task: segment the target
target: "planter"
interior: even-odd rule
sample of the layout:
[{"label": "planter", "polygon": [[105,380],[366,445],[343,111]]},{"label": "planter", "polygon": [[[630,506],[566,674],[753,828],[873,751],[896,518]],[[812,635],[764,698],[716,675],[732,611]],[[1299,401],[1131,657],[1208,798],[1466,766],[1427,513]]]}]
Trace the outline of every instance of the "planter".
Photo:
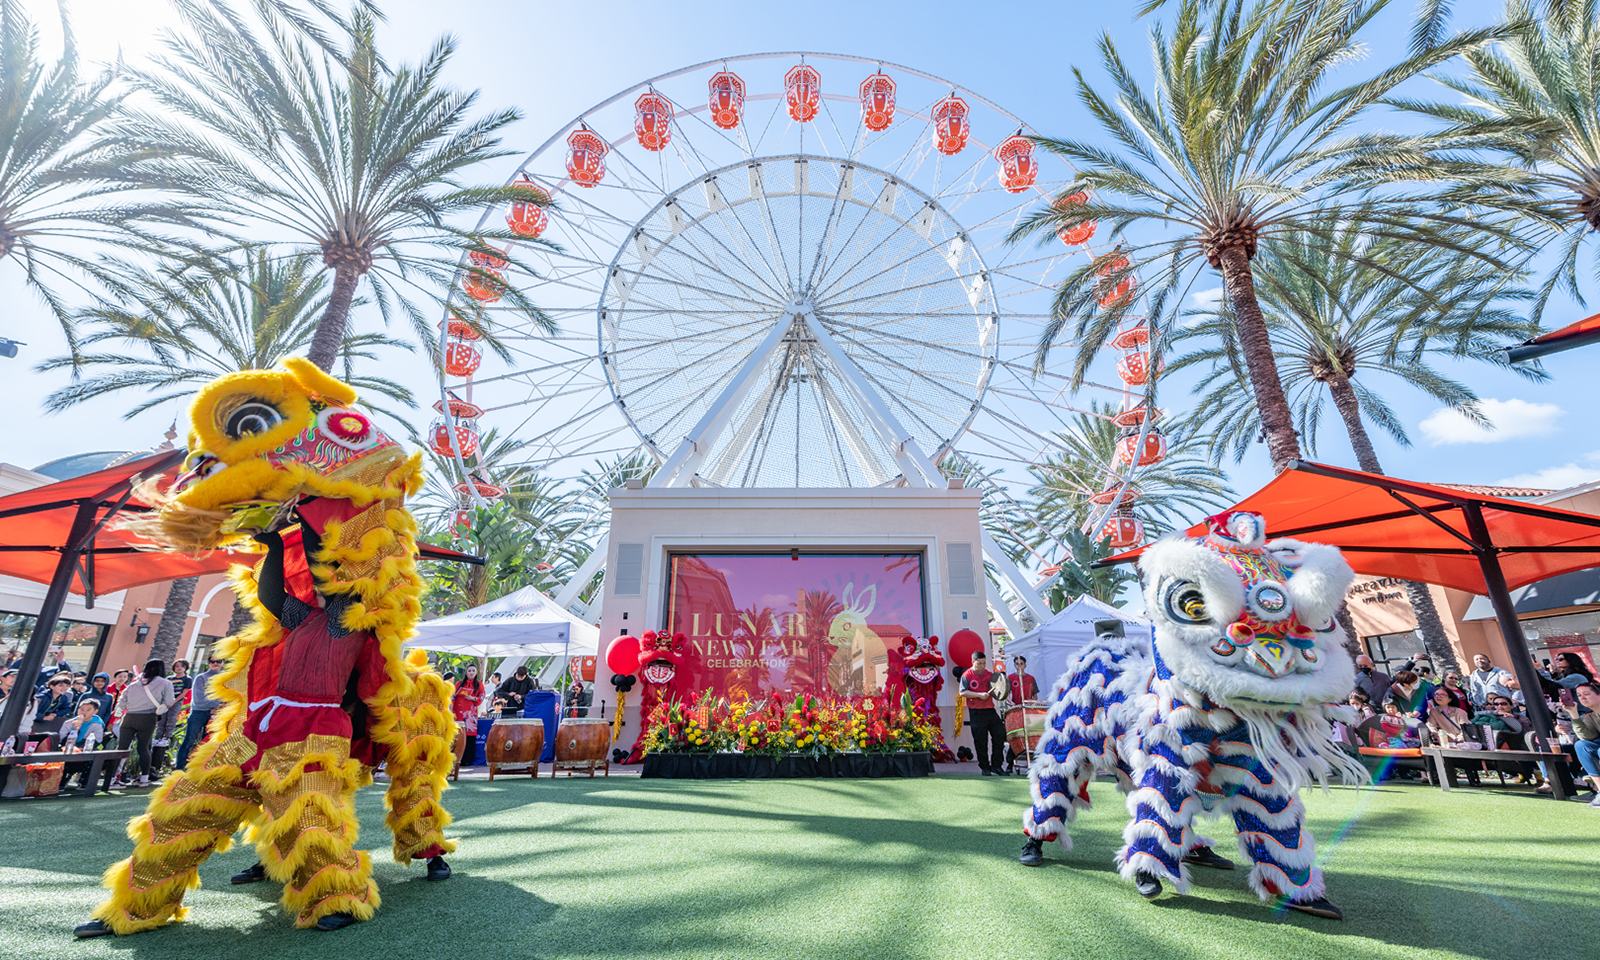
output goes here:
[{"label": "planter", "polygon": [[645,756],[641,776],[647,778],[688,779],[859,778],[922,777],[933,774],[931,756],[928,752],[883,754],[840,754],[817,757],[793,754],[776,757],[728,753],[708,754],[686,753],[659,753]]}]

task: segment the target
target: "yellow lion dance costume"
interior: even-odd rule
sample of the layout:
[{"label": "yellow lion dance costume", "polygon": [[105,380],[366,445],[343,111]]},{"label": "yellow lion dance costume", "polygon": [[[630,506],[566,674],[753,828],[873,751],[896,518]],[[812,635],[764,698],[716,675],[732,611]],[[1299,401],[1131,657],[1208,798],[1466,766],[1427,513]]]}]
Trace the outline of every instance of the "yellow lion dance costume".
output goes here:
[{"label": "yellow lion dance costume", "polygon": [[428,669],[420,652],[405,660],[401,648],[419,617],[422,586],[415,568],[416,526],[402,502],[421,485],[420,455],[409,456],[353,406],[356,393],[303,359],[289,359],[283,371],[251,371],[219,378],[200,392],[192,408],[189,459],[169,491],[144,491],[160,509],[125,526],[172,549],[205,550],[257,541],[268,554],[254,569],[235,567],[236,590],[255,613],[255,623],[218,648],[229,664],[211,688],[224,701],[186,767],[166,778],[128,829],[135,850],[104,874],[111,896],[76,933],[80,936],[136,933],[184,918],[184,892],[199,885],[197,867],[248,824],[266,876],[285,885],[281,903],[303,928],[335,929],[373,916],[380,903],[368,853],[354,849],[359,831],[353,796],[381,762],[390,778],[385,805],[396,861],[429,860],[429,880],[450,875],[442,856],[455,848],[442,832],[451,820],[441,804],[455,734],[448,684]]}]

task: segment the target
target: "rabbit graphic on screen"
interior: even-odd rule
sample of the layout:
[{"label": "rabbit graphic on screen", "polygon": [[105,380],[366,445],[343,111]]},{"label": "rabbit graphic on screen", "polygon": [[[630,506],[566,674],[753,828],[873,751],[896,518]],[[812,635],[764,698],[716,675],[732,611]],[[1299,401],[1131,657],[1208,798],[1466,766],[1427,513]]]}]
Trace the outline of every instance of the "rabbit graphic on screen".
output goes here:
[{"label": "rabbit graphic on screen", "polygon": [[845,585],[841,601],[844,609],[834,617],[829,629],[829,639],[837,644],[853,642],[859,628],[865,627],[876,603],[876,585],[869,586],[853,597],[854,583]]}]

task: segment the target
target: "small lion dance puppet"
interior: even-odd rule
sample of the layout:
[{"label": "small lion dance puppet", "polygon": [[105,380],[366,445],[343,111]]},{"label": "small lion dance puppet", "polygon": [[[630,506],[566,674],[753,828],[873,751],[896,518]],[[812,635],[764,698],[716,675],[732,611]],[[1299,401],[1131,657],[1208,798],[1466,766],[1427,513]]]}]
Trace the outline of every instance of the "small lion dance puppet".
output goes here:
[{"label": "small lion dance puppet", "polygon": [[160,510],[125,526],[173,550],[200,551],[258,541],[267,553],[254,570],[236,566],[236,590],[254,613],[254,624],[219,645],[229,664],[211,688],[225,702],[184,770],[171,774],[150,797],[147,812],[129,824],[134,853],[105,872],[111,896],[76,932],[79,937],[136,933],[184,918],[184,892],[199,885],[197,867],[247,824],[261,860],[234,882],[270,878],[284,884],[282,902],[301,928],[332,930],[372,917],[380,904],[368,853],[354,849],[359,831],[353,796],[382,762],[390,779],[385,801],[396,861],[428,860],[428,880],[450,876],[443,856],[455,848],[442,834],[450,819],[439,801],[450,766],[455,725],[448,708],[451,690],[418,653],[404,660],[401,647],[419,617],[422,586],[415,569],[416,527],[402,500],[421,485],[420,455],[409,455],[354,408],[355,392],[302,359],[289,359],[285,371],[250,371],[223,377],[203,389],[193,403],[189,458],[168,492],[143,491]]},{"label": "small lion dance puppet", "polygon": [[1087,786],[1097,772],[1114,772],[1131,816],[1117,860],[1122,875],[1146,898],[1160,895],[1163,879],[1186,893],[1189,864],[1232,869],[1191,826],[1196,814],[1233,816],[1241,854],[1252,863],[1248,882],[1259,896],[1312,915],[1342,920],[1341,912],[1327,900],[1298,790],[1313,780],[1324,784],[1335,771],[1347,781],[1364,780],[1365,772],[1331,742],[1331,720],[1348,718],[1338,702],[1353,687],[1353,666],[1333,617],[1354,575],[1335,547],[1283,539],[1265,542],[1265,521],[1257,513],[1231,512],[1211,518],[1206,538],[1166,538],[1146,549],[1139,563],[1156,640],[1128,639],[1110,625],[1057,679],[1043,736],[1030,771],[1033,805],[1024,816],[1023,864],[1042,865],[1042,842],[1056,838],[1070,851],[1066,825],[1091,804]]},{"label": "small lion dance puppet", "polygon": [[689,647],[687,637],[681,632],[674,634],[665,630],[658,632],[646,630],[642,635],[638,657],[639,675],[644,684],[640,706],[640,733],[626,761],[630,764],[641,762],[643,755],[643,746],[652,713],[660,704],[689,699],[689,693],[682,674],[686,667]]},{"label": "small lion dance puppet", "polygon": [[937,698],[943,684],[943,671],[946,661],[938,649],[939,638],[935,636],[930,638],[907,636],[898,647],[902,665],[902,678],[905,689],[910,695],[913,703],[921,702],[926,719],[933,725],[936,732],[936,740],[931,749],[931,759],[935,762],[952,762],[956,759],[943,738],[941,714]]}]

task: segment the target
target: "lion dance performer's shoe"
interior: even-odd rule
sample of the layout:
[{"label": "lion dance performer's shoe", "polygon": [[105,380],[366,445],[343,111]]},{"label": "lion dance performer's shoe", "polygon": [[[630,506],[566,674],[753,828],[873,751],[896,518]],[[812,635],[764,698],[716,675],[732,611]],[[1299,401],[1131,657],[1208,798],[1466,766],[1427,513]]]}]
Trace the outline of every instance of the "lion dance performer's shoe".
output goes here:
[{"label": "lion dance performer's shoe", "polygon": [[201,390],[191,411],[190,454],[183,471],[165,491],[152,482],[137,493],[154,511],[123,523],[133,533],[172,549],[193,553],[227,547],[267,553],[254,570],[235,567],[235,587],[255,622],[217,648],[229,664],[212,683],[211,694],[224,702],[184,770],[169,775],[150,796],[148,811],[130,824],[133,855],[106,871],[111,896],[76,933],[79,937],[142,932],[183,918],[183,893],[199,884],[197,867],[247,826],[261,860],[232,879],[244,884],[269,878],[284,885],[282,902],[300,928],[335,929],[372,917],[380,903],[368,853],[359,850],[354,795],[381,762],[387,770],[386,817],[397,862],[428,861],[430,878],[455,846],[442,833],[450,821],[439,800],[449,771],[455,726],[449,710],[450,688],[417,652],[408,659],[400,648],[418,620],[423,585],[415,569],[416,528],[403,500],[421,486],[420,455],[408,455],[355,407],[355,392],[302,359],[289,359],[283,371],[250,371],[221,378]]},{"label": "lion dance performer's shoe", "polygon": [[1043,865],[1042,845],[1043,841],[1030,837],[1026,839],[1019,857],[1019,861],[1023,866],[1039,867]]},{"label": "lion dance performer's shoe", "polygon": [[1096,638],[1061,676],[1029,774],[1034,803],[1024,815],[1024,832],[1037,841],[1056,839],[1070,851],[1069,825],[1091,804],[1088,786],[1098,771],[1115,775],[1129,814],[1116,864],[1143,897],[1158,896],[1166,884],[1187,893],[1190,867],[1233,868],[1194,827],[1196,816],[1231,817],[1252,890],[1265,901],[1319,917],[1340,918],[1328,900],[1299,793],[1301,786],[1338,777],[1350,782],[1366,782],[1366,772],[1332,742],[1332,721],[1353,719],[1340,702],[1353,684],[1354,668],[1334,615],[1354,575],[1335,547],[1283,539],[1267,542],[1262,516],[1234,511],[1210,518],[1208,535],[1198,539],[1167,537],[1145,549],[1139,565],[1154,637],[1125,637],[1121,621],[1099,621]]}]

